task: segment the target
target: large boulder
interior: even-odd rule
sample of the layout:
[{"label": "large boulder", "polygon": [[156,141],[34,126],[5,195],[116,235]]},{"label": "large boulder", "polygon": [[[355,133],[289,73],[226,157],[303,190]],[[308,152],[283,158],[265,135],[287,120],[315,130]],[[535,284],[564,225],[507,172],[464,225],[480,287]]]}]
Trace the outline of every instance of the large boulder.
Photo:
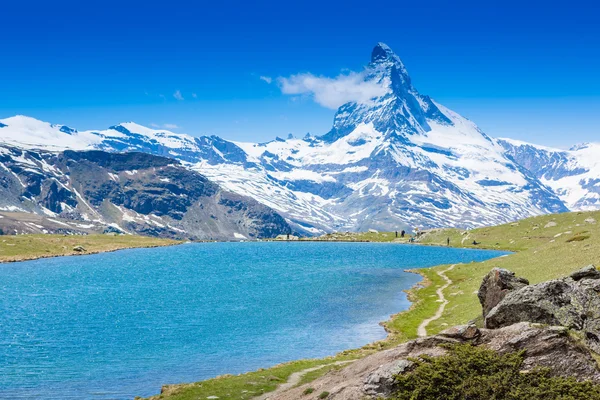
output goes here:
[{"label": "large boulder", "polygon": [[477,294],[483,309],[483,317],[485,318],[489,312],[491,310],[511,291],[517,290],[522,288],[529,284],[528,280],[515,276],[515,273],[505,269],[498,268],[494,268],[485,276]]},{"label": "large boulder", "polygon": [[495,307],[488,312],[485,318],[485,327],[491,329],[506,327],[519,322],[530,322],[561,326],[581,332],[587,344],[595,351],[600,352],[600,274],[594,267],[587,267],[574,273],[569,277],[545,282],[534,285],[525,286],[517,290],[509,292]]}]

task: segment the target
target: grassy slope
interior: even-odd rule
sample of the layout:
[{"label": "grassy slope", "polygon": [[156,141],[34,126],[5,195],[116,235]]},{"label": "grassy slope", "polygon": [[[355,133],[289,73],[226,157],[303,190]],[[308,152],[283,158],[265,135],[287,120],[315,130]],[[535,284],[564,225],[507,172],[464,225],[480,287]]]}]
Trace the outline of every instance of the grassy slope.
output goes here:
[{"label": "grassy slope", "polygon": [[[453,325],[462,324],[479,316],[480,307],[475,293],[484,275],[495,266],[507,268],[528,279],[533,283],[567,275],[574,270],[590,264],[600,265],[600,212],[570,213],[537,217],[495,227],[477,229],[466,232],[454,229],[435,230],[423,236],[419,243],[431,245],[445,245],[449,236],[453,247],[482,248],[516,251],[515,254],[478,263],[461,264],[445,274],[454,282],[444,291],[449,302],[441,318],[428,326],[428,333],[433,334]],[[368,345],[361,349],[347,351],[334,358],[319,360],[305,360],[290,363],[268,369],[235,376],[226,376],[187,385],[177,385],[152,399],[188,400],[217,396],[221,399],[249,399],[258,394],[272,390],[294,372],[344,359],[361,357],[374,351],[388,348],[417,337],[417,327],[424,319],[433,315],[439,306],[435,290],[445,282],[435,272],[448,266],[416,270],[425,277],[421,287],[408,292],[413,303],[410,310],[397,314],[384,324],[390,336],[385,340]],[[336,234],[326,236],[323,240],[389,242],[396,240],[393,232]],[[310,382],[333,368],[327,367],[311,373],[302,379],[303,383]],[[572,238],[590,236],[582,241],[566,242]],[[590,217],[599,222],[592,224],[584,222]],[[545,228],[551,220],[556,226]],[[480,244],[476,246],[471,245],[474,239]]]},{"label": "grassy slope", "polygon": [[[454,283],[444,291],[449,302],[441,318],[431,323],[428,329],[428,333],[436,333],[448,326],[464,323],[479,316],[481,310],[475,293],[479,287],[482,278],[494,267],[506,268],[534,283],[565,276],[578,269],[590,264],[600,266],[600,212],[589,212],[585,213],[569,213],[531,218],[523,220],[516,224],[510,224],[489,228],[483,228],[470,231],[465,244],[470,243],[474,240],[481,243],[480,247],[518,251],[514,254],[490,260],[484,262],[458,265],[446,274]],[[451,245],[460,246],[462,239],[467,236],[456,230],[446,230],[433,233],[423,238],[424,243],[436,244],[444,243],[447,237],[451,236]],[[595,219],[597,223],[584,222],[590,218]],[[464,247],[475,247],[469,244]]]},{"label": "grassy slope", "polygon": [[[88,254],[137,247],[152,247],[176,244],[181,242],[172,240],[129,235],[98,235],[72,236],[40,234],[36,235],[6,235],[0,236],[0,262],[29,260],[38,258],[78,254]],[[74,246],[82,246],[88,251],[80,253],[73,250]]]}]

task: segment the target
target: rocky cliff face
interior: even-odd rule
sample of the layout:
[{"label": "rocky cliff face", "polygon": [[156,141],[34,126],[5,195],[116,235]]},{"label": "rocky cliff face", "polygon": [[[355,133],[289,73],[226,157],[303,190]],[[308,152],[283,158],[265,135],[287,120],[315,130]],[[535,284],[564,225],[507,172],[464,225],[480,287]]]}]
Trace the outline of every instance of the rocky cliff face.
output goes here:
[{"label": "rocky cliff face", "polygon": [[17,233],[41,231],[60,232],[56,226],[59,217],[63,224],[61,229],[75,232],[96,231],[116,231],[166,237],[202,239],[244,239],[269,238],[284,233],[291,233],[291,228],[280,215],[253,199],[225,191],[202,175],[182,166],[178,160],[141,153],[110,153],[102,151],[67,151],[56,153],[5,147],[0,147],[0,208],[6,211],[27,212],[46,216],[47,226],[34,223],[15,225],[19,218],[16,214],[11,217],[11,228],[5,233]]}]

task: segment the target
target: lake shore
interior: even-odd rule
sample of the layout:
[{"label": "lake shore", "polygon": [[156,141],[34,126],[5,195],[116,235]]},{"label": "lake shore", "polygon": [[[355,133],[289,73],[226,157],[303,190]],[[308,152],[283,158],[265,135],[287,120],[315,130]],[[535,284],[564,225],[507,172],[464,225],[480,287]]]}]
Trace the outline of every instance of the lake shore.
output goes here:
[{"label": "lake shore", "polygon": [[69,235],[36,234],[32,235],[0,235],[0,263],[7,263],[27,261],[46,258],[69,256],[77,256],[95,254],[135,248],[150,248],[177,245],[185,242],[182,241],[131,235]]}]

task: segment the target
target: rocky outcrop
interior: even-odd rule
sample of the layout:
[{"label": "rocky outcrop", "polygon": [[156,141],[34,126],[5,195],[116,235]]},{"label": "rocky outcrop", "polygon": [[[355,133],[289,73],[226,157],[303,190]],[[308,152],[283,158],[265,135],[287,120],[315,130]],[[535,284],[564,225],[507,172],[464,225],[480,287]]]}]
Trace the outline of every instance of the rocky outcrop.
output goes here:
[{"label": "rocky outcrop", "polygon": [[494,268],[484,278],[477,294],[481,305],[482,305],[484,318],[506,295],[510,291],[519,289],[529,284],[529,281],[523,278],[516,277],[514,272],[499,268]]},{"label": "rocky outcrop", "polygon": [[412,365],[411,359],[424,355],[436,357],[447,353],[444,345],[451,344],[470,343],[477,346],[482,346],[503,353],[526,350],[522,367],[525,372],[537,366],[548,367],[555,376],[570,376],[580,380],[592,380],[600,382],[600,372],[589,350],[580,344],[578,340],[570,335],[567,328],[558,326],[545,326],[526,322],[522,322],[498,329],[479,329],[472,325],[455,327],[433,336],[408,342],[392,349],[379,352],[364,358],[339,371],[333,371],[313,382],[293,389],[271,398],[281,400],[295,400],[303,398],[302,393],[308,387],[314,388],[314,393],[330,392],[328,399],[345,400],[379,399],[390,397],[394,391],[394,376],[409,371]]},{"label": "rocky outcrop", "polygon": [[553,325],[558,325],[581,332],[585,338],[587,345],[595,351],[600,353],[600,273],[592,265],[575,272],[568,277],[526,286],[508,293],[487,315],[485,319],[485,326],[490,329],[505,327],[523,321]]}]

